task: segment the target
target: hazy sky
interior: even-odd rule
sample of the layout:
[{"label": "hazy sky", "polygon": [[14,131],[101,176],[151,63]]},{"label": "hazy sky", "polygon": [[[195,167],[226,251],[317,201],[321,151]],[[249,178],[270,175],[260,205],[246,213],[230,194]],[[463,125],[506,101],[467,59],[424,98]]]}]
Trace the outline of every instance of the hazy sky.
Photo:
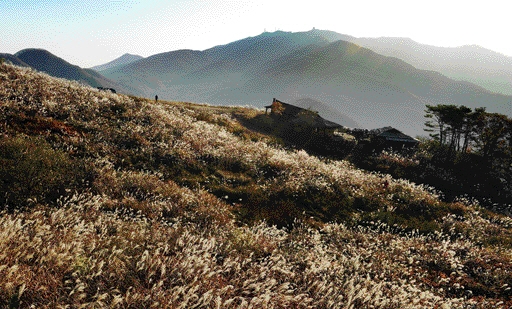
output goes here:
[{"label": "hazy sky", "polygon": [[0,52],[13,53],[25,48],[43,48],[72,63],[85,68],[108,62],[126,53],[138,54],[145,57],[158,53],[187,48],[201,50],[259,34],[265,30],[306,31],[314,28],[328,30],[357,37],[369,37],[392,36],[408,37],[418,42],[438,46],[455,46],[475,44],[512,56],[512,41],[509,34],[511,28],[510,17],[507,1],[420,0],[416,1],[384,0],[333,1],[319,0],[304,2],[293,0],[135,0],[108,1],[104,0],[0,0]]}]

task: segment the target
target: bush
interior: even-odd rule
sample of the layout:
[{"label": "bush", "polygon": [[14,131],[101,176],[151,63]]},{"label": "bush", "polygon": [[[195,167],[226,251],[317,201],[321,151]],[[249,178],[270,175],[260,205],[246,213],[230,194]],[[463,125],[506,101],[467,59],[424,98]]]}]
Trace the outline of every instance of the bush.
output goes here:
[{"label": "bush", "polygon": [[21,209],[36,203],[55,203],[58,198],[66,194],[67,190],[76,189],[80,180],[83,180],[85,175],[83,166],[61,151],[53,149],[44,139],[31,137],[2,137],[0,141],[0,208],[10,210]]}]

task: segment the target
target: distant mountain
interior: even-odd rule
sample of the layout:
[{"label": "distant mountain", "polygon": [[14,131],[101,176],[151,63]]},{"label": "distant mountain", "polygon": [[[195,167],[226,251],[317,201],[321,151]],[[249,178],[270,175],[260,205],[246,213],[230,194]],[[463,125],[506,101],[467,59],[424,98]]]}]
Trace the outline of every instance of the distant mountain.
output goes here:
[{"label": "distant mountain", "polygon": [[126,53],[120,57],[113,60],[107,63],[89,68],[91,69],[99,72],[119,66],[122,66],[144,58],[142,56]]},{"label": "distant mountain", "polygon": [[93,70],[89,69],[83,69],[78,66],[73,65],[45,50],[41,49],[24,49],[13,55],[3,54],[4,55],[10,55],[6,59],[17,65],[28,66],[55,77],[78,81],[93,87],[102,87],[113,88],[124,93],[129,93],[129,89],[114,81],[110,80]]},{"label": "distant mountain", "polygon": [[17,57],[11,54],[4,53],[0,53],[0,57],[14,65],[26,67],[28,67],[30,66]]},{"label": "distant mountain", "polygon": [[[364,47],[348,42],[357,38],[332,32],[314,29],[306,32],[281,32],[266,33],[202,51],[182,50],[168,52],[142,59],[124,66],[111,69],[101,72],[107,77],[130,87],[136,94],[152,97],[157,94],[164,99],[200,102],[224,105],[253,105],[261,107],[268,104],[274,97],[290,103],[307,98],[324,103],[332,110],[367,128],[393,126],[411,135],[424,134],[423,129],[425,104],[462,104],[473,107],[486,106],[489,111],[512,115],[511,96],[500,95],[466,81],[456,81],[434,71],[422,70],[397,58],[384,56]],[[341,121],[342,125],[352,126]]]},{"label": "distant mountain", "polygon": [[309,50],[329,44],[329,40],[319,35],[307,32],[293,33],[279,31],[271,33],[266,32],[258,36],[247,38],[224,45],[214,47],[204,51],[180,50],[158,54],[140,60],[119,68],[114,68],[101,72],[107,77],[129,86],[140,95],[151,97],[158,93],[160,97],[175,100],[184,100],[225,104],[252,104],[261,107],[266,101],[262,102],[260,97],[250,102],[243,97],[227,102],[223,102],[223,96],[230,93],[229,89],[233,89],[241,86],[246,82],[260,74],[260,71],[266,68],[266,64],[285,56],[289,53],[306,49]]},{"label": "distant mountain", "polygon": [[[266,63],[310,44],[329,44],[327,40],[319,37],[288,33],[278,31],[274,33],[265,33],[256,37],[251,37],[228,44],[211,48],[204,51],[184,50],[173,51],[154,55],[119,68],[113,68],[102,72],[105,76],[121,80],[143,80],[150,86],[155,86],[156,81],[172,80],[173,85],[179,84],[188,85],[214,81],[218,83],[229,82],[234,78],[239,79],[247,79],[258,73],[260,67]],[[234,83],[239,84],[235,79]]]},{"label": "distant mountain", "polygon": [[420,69],[436,71],[456,80],[466,81],[474,83],[491,91],[512,96],[512,57],[475,45],[468,45],[457,47],[441,47],[418,43],[409,38],[391,37],[369,38],[358,38],[325,30],[313,30],[309,33],[318,35],[332,42],[342,40],[354,43],[383,55],[398,58]]},{"label": "distant mountain", "polygon": [[469,45],[458,47],[437,47],[419,43],[407,38],[358,38],[350,41],[372,50],[382,55],[396,57],[401,59],[420,69],[437,71],[448,77],[458,80],[462,80],[471,82],[481,86],[491,91],[508,95],[512,95],[512,57],[507,56],[484,48],[476,45]]}]

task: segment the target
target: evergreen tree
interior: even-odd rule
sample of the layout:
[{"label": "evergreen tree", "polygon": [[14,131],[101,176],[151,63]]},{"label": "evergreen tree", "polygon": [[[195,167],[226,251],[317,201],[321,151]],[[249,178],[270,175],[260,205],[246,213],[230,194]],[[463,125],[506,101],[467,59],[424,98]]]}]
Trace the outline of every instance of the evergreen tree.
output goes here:
[{"label": "evergreen tree", "polygon": [[[427,128],[423,129],[427,132],[430,132],[429,136],[438,141],[442,144],[444,143],[444,130],[445,124],[444,120],[441,115],[439,106],[426,105],[426,113],[425,118],[430,119],[424,123]],[[431,133],[437,131],[440,133]]]},{"label": "evergreen tree", "polygon": [[510,151],[512,135],[512,120],[505,115],[494,113],[482,113],[477,117],[476,128],[476,136],[475,140],[479,153],[488,161],[492,161],[498,153],[505,154]]}]

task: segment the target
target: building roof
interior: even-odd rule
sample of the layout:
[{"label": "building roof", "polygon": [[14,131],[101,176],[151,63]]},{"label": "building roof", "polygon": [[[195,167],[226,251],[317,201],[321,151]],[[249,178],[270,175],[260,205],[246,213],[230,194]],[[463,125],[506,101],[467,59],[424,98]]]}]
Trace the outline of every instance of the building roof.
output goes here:
[{"label": "building roof", "polygon": [[416,139],[412,137],[407,135],[396,129],[391,127],[385,127],[383,128],[372,130],[375,131],[375,136],[379,138],[383,138],[387,141],[401,142],[412,143],[416,143],[420,142]]},{"label": "building roof", "polygon": [[[302,112],[311,112],[318,113],[304,108],[303,108],[287,103],[280,101],[274,98],[272,104],[277,103],[279,103],[283,108],[283,109],[282,113],[285,114],[295,116]],[[269,106],[272,107],[273,105]]]}]

